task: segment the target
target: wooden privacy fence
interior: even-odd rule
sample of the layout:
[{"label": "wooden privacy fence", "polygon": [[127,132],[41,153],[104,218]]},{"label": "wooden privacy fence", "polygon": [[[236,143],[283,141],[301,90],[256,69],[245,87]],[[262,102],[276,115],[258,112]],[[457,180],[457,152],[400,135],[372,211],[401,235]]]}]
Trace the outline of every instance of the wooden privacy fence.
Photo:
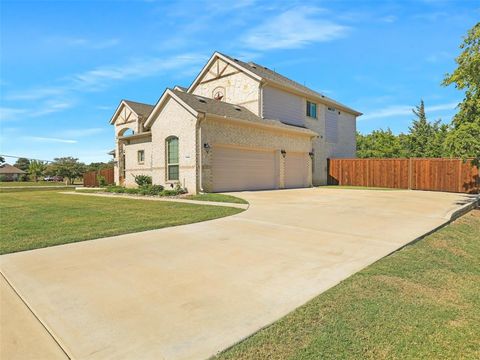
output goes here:
[{"label": "wooden privacy fence", "polygon": [[83,178],[83,185],[86,187],[95,187],[99,186],[98,176],[103,176],[105,179],[107,184],[114,184],[114,169],[112,168],[107,168],[109,169],[105,169],[97,171],[92,171],[84,173]]},{"label": "wooden privacy fence", "polygon": [[328,159],[328,184],[335,185],[342,185],[395,188],[404,189],[470,193],[479,193],[480,187],[479,169],[469,161],[465,162],[461,159],[433,158],[388,158],[372,159]]}]

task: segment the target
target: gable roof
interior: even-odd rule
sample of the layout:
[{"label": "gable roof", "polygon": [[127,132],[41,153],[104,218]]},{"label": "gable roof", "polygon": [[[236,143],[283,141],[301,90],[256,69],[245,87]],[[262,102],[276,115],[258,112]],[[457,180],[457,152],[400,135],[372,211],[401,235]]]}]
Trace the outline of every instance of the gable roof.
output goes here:
[{"label": "gable roof", "polygon": [[5,164],[0,165],[0,174],[25,174],[26,172],[11,165],[7,163],[3,163]]},{"label": "gable roof", "polygon": [[[229,119],[233,121],[238,120],[253,123],[261,126],[274,127],[299,133],[303,133],[312,136],[317,136],[317,133],[304,127],[296,126],[283,123],[277,120],[263,119],[256,115],[245,107],[209,98],[196,95],[178,90],[167,89],[160,99],[155,108],[158,106],[170,96],[182,103],[187,109],[196,114],[201,113],[221,118]],[[145,123],[145,126],[150,126],[154,119],[149,117]]]},{"label": "gable roof", "polygon": [[149,114],[150,114],[154,107],[154,106],[149,104],[137,102],[129,100],[123,100],[137,115],[143,117],[147,118]]},{"label": "gable roof", "polygon": [[[253,74],[255,77],[273,85],[276,85],[301,94],[307,97],[317,99],[321,102],[344,110],[358,116],[363,114],[324,95],[294,81],[262,65],[251,62],[247,63],[219,52],[215,52],[207,64],[204,69],[208,68],[209,64],[217,57],[221,58],[233,64],[235,64],[251,75]],[[193,86],[198,80],[203,72],[203,70],[188,89],[191,90]]]},{"label": "gable roof", "polygon": [[113,124],[115,119],[116,119],[122,108],[122,105],[126,106],[132,111],[139,117],[146,118],[144,119],[148,118],[154,107],[153,105],[137,102],[129,100],[122,99],[119,104],[111,119],[110,120],[110,124]]}]

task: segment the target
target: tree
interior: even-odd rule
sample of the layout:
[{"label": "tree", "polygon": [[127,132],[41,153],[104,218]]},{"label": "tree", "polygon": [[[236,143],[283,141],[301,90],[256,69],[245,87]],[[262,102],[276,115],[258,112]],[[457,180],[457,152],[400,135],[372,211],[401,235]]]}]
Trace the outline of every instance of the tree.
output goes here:
[{"label": "tree", "polygon": [[465,96],[463,100],[459,105],[459,110],[453,120],[453,128],[446,138],[446,148],[450,156],[458,156],[463,158],[474,157],[474,163],[480,164],[480,138],[478,130],[480,127],[480,23],[477,23],[468,33],[460,47],[462,50],[461,54],[455,59],[457,67],[452,74],[446,74],[443,83],[444,87],[455,83],[456,88],[465,91]]},{"label": "tree", "polygon": [[1,166],[4,162],[5,164],[5,158],[2,156],[0,156],[0,164]]},{"label": "tree", "polygon": [[424,102],[425,101],[421,100],[420,105],[416,106],[412,111],[416,117],[409,128],[408,141],[408,151],[410,157],[426,157],[426,154],[429,142],[433,135],[431,126],[427,120],[425,111]]},{"label": "tree", "polygon": [[76,178],[81,177],[85,171],[86,167],[84,163],[78,162],[78,158],[68,157],[64,157],[60,158],[55,158],[53,162],[49,166],[49,172],[53,175],[60,176],[64,178],[66,182],[72,184]]},{"label": "tree", "polygon": [[19,157],[14,165],[14,166],[21,170],[26,171],[28,171],[30,163],[30,160],[26,158],[22,157],[20,159]]},{"label": "tree", "polygon": [[446,137],[445,146],[448,153],[455,157],[460,157],[464,159],[470,158],[474,158],[474,163],[478,165],[478,161],[480,158],[480,123],[474,122],[470,122],[461,125],[449,133]]},{"label": "tree", "polygon": [[390,158],[406,156],[402,148],[398,137],[394,135],[390,129],[384,130],[380,130],[374,130],[371,134],[363,135],[357,132],[357,156],[360,158],[369,158],[373,157],[384,158]]},{"label": "tree", "polygon": [[32,160],[29,165],[28,172],[33,181],[37,182],[39,176],[43,175],[44,172],[46,168],[46,166],[44,162],[37,160]]},{"label": "tree", "polygon": [[446,74],[442,84],[445,86],[455,84],[456,89],[465,90],[465,98],[459,105],[459,110],[454,119],[454,125],[457,129],[461,124],[468,123],[475,123],[480,124],[480,22],[467,32],[468,33],[460,47],[464,51],[455,59],[457,67],[452,74]]},{"label": "tree", "polygon": [[105,169],[112,168],[114,165],[112,159],[112,161],[108,163],[102,162],[93,162],[86,166],[86,171],[97,171]]}]

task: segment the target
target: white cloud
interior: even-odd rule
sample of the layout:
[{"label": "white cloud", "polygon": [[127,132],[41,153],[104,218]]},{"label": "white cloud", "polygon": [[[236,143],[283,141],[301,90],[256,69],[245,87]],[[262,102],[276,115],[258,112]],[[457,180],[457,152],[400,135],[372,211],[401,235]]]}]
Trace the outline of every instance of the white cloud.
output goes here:
[{"label": "white cloud", "polygon": [[396,21],[397,19],[398,18],[394,15],[387,15],[389,16],[385,16],[381,18],[380,19],[381,22],[390,23],[392,23]]},{"label": "white cloud", "polygon": [[271,17],[262,24],[249,30],[244,36],[243,42],[247,47],[260,50],[279,49],[300,48],[314,42],[325,42],[345,36],[349,28],[328,20],[323,20],[318,14],[326,10],[315,7],[302,6],[288,10],[276,16]]},{"label": "white cloud", "polygon": [[51,101],[60,102],[59,98],[65,97],[77,92],[89,92],[101,90],[109,86],[114,82],[129,79],[137,79],[143,77],[158,75],[165,72],[194,66],[198,69],[201,63],[205,62],[207,58],[205,55],[196,53],[187,53],[170,57],[158,58],[160,57],[136,59],[122,65],[98,67],[87,71],[66,77],[60,85],[51,87],[45,87],[41,86],[25,90],[13,92],[6,95],[6,100],[33,100],[50,99]]},{"label": "white cloud", "polygon": [[93,39],[89,39],[81,37],[55,36],[54,37],[50,37],[44,40],[46,43],[53,44],[57,47],[77,47],[87,49],[99,50],[113,47],[119,44],[120,40],[116,38],[104,39],[105,40]]},{"label": "white cloud", "polygon": [[6,121],[17,120],[21,118],[26,112],[27,114],[27,109],[18,108],[6,107],[0,107],[0,121]]},{"label": "white cloud", "polygon": [[[394,105],[383,108],[370,111],[365,111],[365,114],[358,119],[363,120],[367,120],[397,116],[401,116],[412,115],[412,109],[415,107],[411,105]],[[427,114],[430,113],[447,110],[454,110],[458,104],[458,102],[450,102],[452,103],[447,103],[430,106],[426,106],[425,111]]]},{"label": "white cloud", "polygon": [[58,133],[59,136],[64,137],[78,138],[79,137],[86,137],[98,134],[103,132],[106,130],[103,128],[86,128],[84,129],[70,129],[64,130]]},{"label": "white cloud", "polygon": [[54,138],[46,137],[30,136],[26,136],[22,138],[30,141],[40,142],[57,143],[68,143],[70,144],[77,143],[77,141],[72,139],[68,139]]},{"label": "white cloud", "polygon": [[72,107],[74,103],[69,101],[45,101],[44,102],[35,104],[35,107],[31,108],[22,108],[0,107],[0,121],[11,121],[20,120],[24,118],[40,117],[46,115],[58,112],[66,109]]}]

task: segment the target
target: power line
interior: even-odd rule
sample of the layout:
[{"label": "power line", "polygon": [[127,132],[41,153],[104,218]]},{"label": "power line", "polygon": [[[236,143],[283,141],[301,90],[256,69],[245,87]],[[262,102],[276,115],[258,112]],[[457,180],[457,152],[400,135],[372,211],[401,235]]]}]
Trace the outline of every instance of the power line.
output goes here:
[{"label": "power line", "polygon": [[15,156],[10,155],[0,154],[0,156],[8,158],[17,158],[15,159],[25,158],[29,160],[33,160],[45,162],[49,163],[53,163],[53,161],[49,160],[44,160],[32,158],[23,157]]}]

